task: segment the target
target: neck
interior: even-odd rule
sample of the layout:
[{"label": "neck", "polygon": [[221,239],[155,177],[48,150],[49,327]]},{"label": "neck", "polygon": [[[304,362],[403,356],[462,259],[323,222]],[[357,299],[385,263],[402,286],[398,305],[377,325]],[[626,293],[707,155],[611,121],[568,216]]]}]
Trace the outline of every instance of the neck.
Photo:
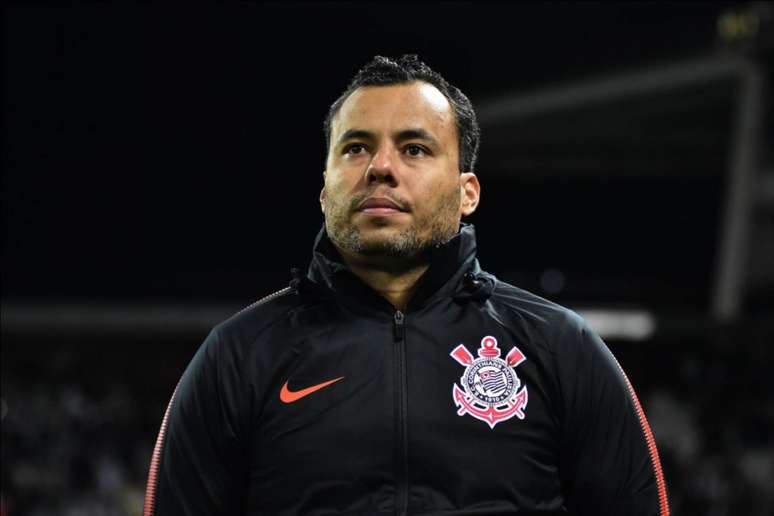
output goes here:
[{"label": "neck", "polygon": [[429,267],[429,263],[425,260],[406,263],[396,268],[395,260],[370,259],[348,253],[342,249],[338,249],[343,260],[352,272],[356,276],[387,300],[398,310],[405,310],[411,298],[416,291],[421,277]]}]

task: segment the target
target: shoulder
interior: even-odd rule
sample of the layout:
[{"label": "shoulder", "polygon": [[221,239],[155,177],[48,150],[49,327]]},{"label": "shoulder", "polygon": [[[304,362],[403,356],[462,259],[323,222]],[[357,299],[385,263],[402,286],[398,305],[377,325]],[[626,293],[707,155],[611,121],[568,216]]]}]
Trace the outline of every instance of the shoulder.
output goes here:
[{"label": "shoulder", "polygon": [[292,287],[286,287],[263,297],[237,312],[213,328],[207,340],[214,341],[214,345],[221,347],[240,348],[253,344],[266,332],[288,318],[291,313],[308,307],[310,303],[303,300]]},{"label": "shoulder", "polygon": [[490,301],[495,309],[515,324],[521,326],[524,331],[530,334],[552,351],[556,351],[565,344],[578,344],[586,334],[592,333],[585,320],[578,314],[570,309],[525,290],[497,279]]},{"label": "shoulder", "polygon": [[300,304],[298,297],[291,287],[284,287],[259,299],[238,311],[222,322],[215,326],[214,331],[222,335],[231,335],[235,334],[246,335],[260,331],[295,308]]},{"label": "shoulder", "polygon": [[550,354],[554,359],[553,363],[556,370],[559,383],[565,386],[564,393],[566,397],[577,390],[578,386],[583,385],[582,391],[588,387],[587,382],[596,381],[598,387],[618,385],[618,390],[625,385],[625,378],[617,361],[605,343],[581,316],[572,310],[512,285],[497,281],[491,300],[499,316],[513,326],[518,325],[520,330],[527,340]]},{"label": "shoulder", "polygon": [[586,325],[584,319],[574,311],[570,309],[525,290],[497,279],[491,298],[491,301],[504,309],[517,314],[536,325],[557,328],[579,330]]}]

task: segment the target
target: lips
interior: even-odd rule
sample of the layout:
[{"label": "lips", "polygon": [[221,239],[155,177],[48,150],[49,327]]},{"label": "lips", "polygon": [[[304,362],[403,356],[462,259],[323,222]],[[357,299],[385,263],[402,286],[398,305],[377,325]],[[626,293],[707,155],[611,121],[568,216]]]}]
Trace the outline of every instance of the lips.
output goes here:
[{"label": "lips", "polygon": [[366,213],[375,214],[388,214],[397,213],[405,211],[401,206],[391,199],[384,197],[371,197],[364,200],[359,206],[358,210]]}]

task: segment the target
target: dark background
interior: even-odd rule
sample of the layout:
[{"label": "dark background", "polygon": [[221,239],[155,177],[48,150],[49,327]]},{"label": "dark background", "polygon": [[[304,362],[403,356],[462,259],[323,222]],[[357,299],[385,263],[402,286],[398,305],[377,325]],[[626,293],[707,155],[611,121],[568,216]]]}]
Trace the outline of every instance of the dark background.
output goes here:
[{"label": "dark background", "polygon": [[[653,5],[563,4],[475,7],[471,4],[360,6],[354,3],[313,6],[245,5],[229,9],[163,9],[147,6],[13,7],[5,18],[3,229],[4,296],[16,298],[64,297],[210,299],[244,302],[285,282],[290,265],[304,266],[322,219],[317,202],[325,156],[321,122],[329,106],[359,67],[377,53],[393,56],[415,51],[477,102],[504,94],[700,55],[712,46],[718,5]],[[484,128],[479,171],[483,185],[483,204],[473,220],[480,230],[482,260],[497,274],[520,271],[530,274],[551,266],[582,272],[655,272],[669,280],[680,277],[685,288],[705,290],[709,282],[715,243],[726,148],[713,150],[720,158],[692,177],[666,177],[663,171],[647,168],[633,178],[616,170],[586,178],[569,168],[545,181],[534,165],[493,171],[491,165],[507,151],[495,148],[498,136]],[[727,131],[731,113],[727,108],[710,122]],[[554,125],[578,124],[573,118]],[[659,307],[667,300],[654,296]]]},{"label": "dark background", "polygon": [[[415,53],[468,94],[475,106],[491,106],[506,96],[537,95],[553,88],[722,55],[746,56],[765,68],[771,55],[731,45],[717,34],[721,15],[750,8],[732,2],[487,4],[464,2],[423,4],[248,4],[202,7],[78,3],[70,6],[12,4],[4,7],[2,57],[2,364],[3,430],[2,498],[9,514],[138,514],[147,462],[167,397],[209,326],[232,311],[288,284],[290,267],[305,267],[322,220],[317,200],[325,157],[322,119],[355,71],[373,56]],[[768,514],[773,499],[755,480],[774,478],[772,382],[766,364],[771,364],[773,286],[768,230],[773,227],[770,201],[753,219],[741,312],[721,321],[711,312],[734,135],[738,85],[727,79],[504,122],[482,116],[482,146],[477,170],[482,184],[482,206],[471,220],[477,228],[482,266],[499,277],[571,307],[648,310],[659,323],[644,341],[606,338],[637,386],[659,442],[675,514]],[[772,129],[769,103],[759,148],[761,177],[770,177]]]}]

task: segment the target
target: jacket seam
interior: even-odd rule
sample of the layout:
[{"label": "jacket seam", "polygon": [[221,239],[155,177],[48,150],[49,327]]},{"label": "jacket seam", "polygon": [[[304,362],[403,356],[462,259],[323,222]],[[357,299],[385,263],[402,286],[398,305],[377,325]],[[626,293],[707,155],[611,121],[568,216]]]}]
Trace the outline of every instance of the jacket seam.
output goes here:
[{"label": "jacket seam", "polygon": [[670,516],[669,507],[664,477],[655,441],[650,426],[634,389],[625,372],[616,358],[609,349],[606,348],[608,353],[612,358],[625,382],[630,399],[633,403],[647,449],[657,488],[659,512],[658,516]]},{"label": "jacket seam", "polygon": [[170,413],[181,381],[178,381],[166,409],[152,455],[149,470],[146,492],[146,496],[144,502],[143,516],[155,516],[157,490],[159,479],[159,469],[166,442],[166,434],[168,426]]}]

